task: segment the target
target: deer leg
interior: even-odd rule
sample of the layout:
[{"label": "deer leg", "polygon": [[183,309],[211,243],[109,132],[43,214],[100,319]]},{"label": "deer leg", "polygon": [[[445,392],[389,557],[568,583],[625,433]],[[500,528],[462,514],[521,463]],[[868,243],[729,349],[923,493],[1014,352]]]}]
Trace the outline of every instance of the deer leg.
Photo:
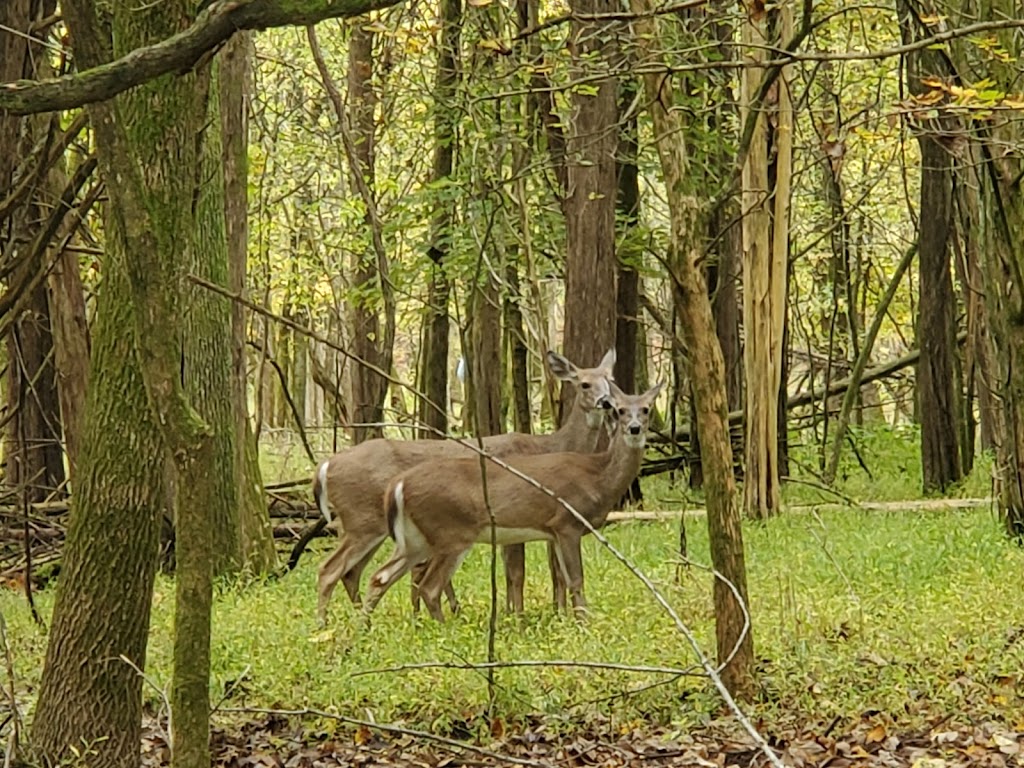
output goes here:
[{"label": "deer leg", "polygon": [[420,608],[421,596],[420,587],[429,565],[429,561],[426,563],[421,563],[412,567],[410,579],[411,581],[410,592],[412,608],[414,614],[418,614]]},{"label": "deer leg", "polygon": [[451,579],[469,550],[460,553],[444,555],[433,558],[428,564],[422,581],[420,585],[420,591],[424,602],[433,618],[440,622],[444,621],[440,600],[442,592],[450,587]]},{"label": "deer leg", "polygon": [[[318,572],[318,616],[321,624],[326,623],[327,606],[339,580],[343,580],[350,598],[355,605],[359,606],[359,577],[366,563],[383,541],[383,537],[374,537],[369,539],[352,536],[346,533],[342,536],[338,547],[321,565]],[[353,581],[350,573],[357,568]]]},{"label": "deer leg", "polygon": [[391,558],[374,573],[369,582],[366,599],[363,604],[363,613],[368,616],[374,609],[387,590],[415,565],[417,561],[412,560],[401,547],[397,547]]},{"label": "deer leg", "polygon": [[573,607],[578,618],[586,611],[586,603],[583,590],[583,568],[581,550],[581,537],[575,533],[568,533],[564,534],[556,534],[556,545],[558,557],[565,577],[566,586],[572,598]]},{"label": "deer leg", "polygon": [[524,608],[525,560],[525,544],[515,544],[502,547],[502,551],[506,580],[506,608],[511,613],[522,613]]},{"label": "deer leg", "polygon": [[566,579],[558,557],[556,544],[548,541],[547,548],[549,567],[551,575],[553,600],[556,612],[560,612],[565,610],[567,604],[566,599]]}]

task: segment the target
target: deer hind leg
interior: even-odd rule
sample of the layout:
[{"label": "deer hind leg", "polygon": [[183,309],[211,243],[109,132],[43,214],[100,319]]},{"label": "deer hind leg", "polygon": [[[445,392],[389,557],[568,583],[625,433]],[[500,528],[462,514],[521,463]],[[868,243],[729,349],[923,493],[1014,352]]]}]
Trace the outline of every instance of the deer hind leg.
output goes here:
[{"label": "deer hind leg", "polygon": [[[418,614],[420,607],[421,600],[420,585],[425,575],[427,569],[428,563],[421,563],[412,567],[411,572],[411,601],[413,613]],[[444,594],[448,601],[451,612],[455,615],[460,611],[461,607],[451,581],[444,588]]]},{"label": "deer hind leg", "polygon": [[394,523],[393,532],[396,544],[391,558],[373,574],[370,580],[366,600],[363,606],[365,615],[371,613],[388,589],[399,579],[412,568],[429,560],[431,555],[429,546],[421,531],[404,514],[401,499],[401,483],[396,494],[398,510]]},{"label": "deer hind leg", "polygon": [[429,561],[419,587],[423,600],[432,617],[442,623],[444,619],[440,601],[442,593],[446,593],[450,587],[452,578],[468,552],[468,550],[459,553],[442,555],[434,558]]},{"label": "deer hind leg", "polygon": [[525,561],[525,544],[515,544],[501,547],[506,579],[506,608],[511,613],[522,613],[524,609]]},{"label": "deer hind leg", "polygon": [[326,623],[328,603],[339,580],[343,580],[350,598],[355,605],[360,605],[359,586],[359,577],[366,564],[382,543],[385,536],[375,536],[371,538],[355,536],[346,532],[342,536],[338,547],[320,566],[318,574],[318,616],[321,623]]},{"label": "deer hind leg", "polygon": [[583,567],[581,551],[581,537],[574,533],[556,534],[555,547],[557,556],[568,592],[571,596],[576,615],[580,617],[586,610],[586,602],[583,590]]}]

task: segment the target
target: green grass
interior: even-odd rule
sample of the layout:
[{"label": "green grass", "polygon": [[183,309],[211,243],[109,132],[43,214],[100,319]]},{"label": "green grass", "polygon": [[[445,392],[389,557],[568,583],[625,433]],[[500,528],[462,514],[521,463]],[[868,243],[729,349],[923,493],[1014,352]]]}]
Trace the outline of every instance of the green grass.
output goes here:
[{"label": "green grass", "polygon": [[[940,715],[1006,718],[1022,710],[1024,639],[1013,639],[1024,623],[1019,601],[1024,552],[1005,540],[992,513],[983,510],[885,513],[842,510],[819,515],[793,514],[744,528],[761,695],[752,708],[769,726],[795,718],[855,718],[876,709],[909,726]],[[220,590],[216,604],[212,696],[218,701],[227,681],[244,678],[245,686],[227,705],[308,707],[462,733],[487,706],[487,686],[480,672],[436,669],[354,676],[359,672],[408,663],[479,661],[486,659],[490,552],[477,547],[456,578],[465,612],[442,625],[410,614],[406,579],[383,599],[368,631],[339,589],[327,631],[315,626],[315,568],[331,542],[323,539],[296,571],[279,580]],[[590,537],[584,551],[591,616],[583,625],[552,615],[543,546],[529,546],[527,613],[523,618],[500,617],[497,632],[497,659],[569,659],[680,667],[696,663],[690,649],[642,585]],[[703,678],[685,677],[651,688],[664,676],[553,667],[504,669],[497,673],[497,712],[512,725],[541,714],[566,731],[599,717],[616,729],[641,721],[685,727],[713,716],[721,705]],[[678,522],[625,523],[605,529],[612,542],[657,584],[709,652],[712,648],[713,624],[710,576],[691,568],[680,586],[675,583]],[[23,697],[29,700],[38,678],[46,640],[32,624],[21,596],[5,592],[1,598]],[[173,587],[162,577],[156,590],[147,676],[164,687],[170,678]],[[705,519],[687,519],[691,558],[708,562]],[[37,596],[48,616],[53,591]]]}]

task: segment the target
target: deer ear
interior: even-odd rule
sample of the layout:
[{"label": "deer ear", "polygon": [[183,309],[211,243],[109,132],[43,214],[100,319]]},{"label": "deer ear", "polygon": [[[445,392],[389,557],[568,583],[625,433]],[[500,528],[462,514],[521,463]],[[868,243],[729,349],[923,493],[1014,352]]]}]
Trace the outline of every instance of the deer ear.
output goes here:
[{"label": "deer ear", "polygon": [[617,356],[615,348],[611,348],[604,356],[599,364],[598,368],[606,372],[607,378],[611,379],[614,366]]},{"label": "deer ear", "polygon": [[645,392],[643,396],[648,402],[653,400],[657,397],[664,385],[664,381],[659,381],[659,382],[646,392]]},{"label": "deer ear", "polygon": [[563,356],[552,351],[548,351],[546,356],[549,369],[556,378],[563,381],[577,381],[577,370],[576,366]]},{"label": "deer ear", "polygon": [[611,379],[608,380],[609,390],[609,399],[613,407],[616,407],[626,395]]}]

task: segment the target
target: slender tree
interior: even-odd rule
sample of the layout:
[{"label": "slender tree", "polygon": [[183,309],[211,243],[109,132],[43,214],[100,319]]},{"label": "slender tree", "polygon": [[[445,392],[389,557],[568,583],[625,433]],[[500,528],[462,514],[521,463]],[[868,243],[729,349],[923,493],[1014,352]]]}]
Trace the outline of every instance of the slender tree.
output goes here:
[{"label": "slender tree", "polygon": [[[661,67],[651,66],[644,76],[644,87],[660,161],[667,187],[671,230],[667,258],[680,319],[680,335],[687,351],[686,372],[692,382],[697,425],[701,435],[701,455],[712,562],[721,579],[714,580],[717,652],[720,664],[728,661],[722,672],[723,682],[734,695],[752,694],[753,640],[745,619],[747,596],[745,562],[738,500],[733,471],[729,430],[725,368],[702,264],[708,213],[699,201],[707,198],[699,193],[701,180],[690,165],[691,145],[679,112],[662,100],[662,94],[674,92]],[[663,49],[658,20],[650,13],[651,5],[645,0],[633,0],[631,8],[639,17],[635,25],[638,49],[647,52]],[[658,64],[648,52],[643,63]]]}]

